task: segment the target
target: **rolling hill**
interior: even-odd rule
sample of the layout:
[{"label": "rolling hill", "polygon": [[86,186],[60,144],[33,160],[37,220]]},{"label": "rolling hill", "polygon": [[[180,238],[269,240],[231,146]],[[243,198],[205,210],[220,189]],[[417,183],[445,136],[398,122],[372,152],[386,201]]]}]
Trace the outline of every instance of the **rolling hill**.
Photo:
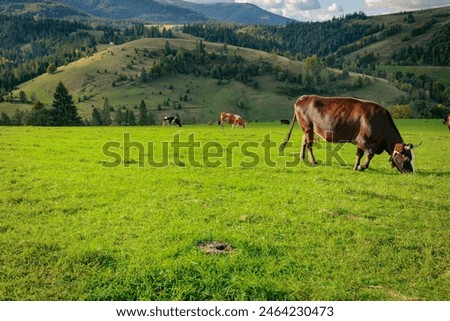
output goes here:
[{"label": "rolling hill", "polygon": [[[13,94],[17,98],[21,90],[29,97],[33,96],[47,105],[51,105],[54,91],[58,83],[62,81],[74,98],[77,107],[82,118],[90,118],[94,107],[100,108],[104,105],[105,97],[115,110],[119,108],[136,111],[142,99],[156,118],[161,120],[163,116],[178,113],[185,123],[203,123],[216,120],[220,112],[225,111],[239,113],[249,121],[268,121],[291,117],[294,99],[305,92],[298,88],[292,87],[294,94],[290,96],[279,92],[287,86],[286,81],[280,81],[271,73],[262,73],[252,78],[259,84],[256,88],[234,78],[220,79],[200,75],[172,72],[158,78],[144,83],[140,79],[143,69],[151,71],[160,59],[155,56],[155,52],[161,52],[168,46],[178,50],[177,55],[187,51],[195,52],[199,42],[194,39],[142,39],[115,46],[108,46],[93,55],[59,68],[55,74],[44,74],[19,86]],[[215,56],[225,55],[226,59],[238,59],[232,57],[242,57],[242,64],[265,64],[269,67],[282,73],[289,71],[303,73],[305,69],[303,63],[257,50],[204,42],[205,50]],[[389,104],[404,93],[385,81],[373,79],[366,86],[359,88],[351,87],[359,75],[351,75],[348,79],[336,81],[342,83],[341,90],[335,94],[356,96]],[[11,114],[18,108],[30,110],[32,105],[5,102],[0,104],[0,109]],[[182,104],[182,109],[174,109],[175,104]]]}]

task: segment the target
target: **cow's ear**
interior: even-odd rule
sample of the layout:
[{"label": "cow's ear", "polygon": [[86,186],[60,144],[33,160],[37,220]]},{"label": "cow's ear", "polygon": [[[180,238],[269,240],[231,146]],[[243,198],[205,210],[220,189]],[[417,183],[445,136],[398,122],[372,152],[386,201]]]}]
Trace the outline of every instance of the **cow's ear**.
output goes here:
[{"label": "cow's ear", "polygon": [[404,144],[402,143],[397,143],[394,148],[395,151],[397,152],[401,152],[403,150],[404,146]]}]

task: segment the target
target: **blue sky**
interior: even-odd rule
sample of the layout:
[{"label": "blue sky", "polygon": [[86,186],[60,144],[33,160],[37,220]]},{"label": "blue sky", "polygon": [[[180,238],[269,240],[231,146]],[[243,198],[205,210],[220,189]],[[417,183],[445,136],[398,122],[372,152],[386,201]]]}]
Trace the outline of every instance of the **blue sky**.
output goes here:
[{"label": "blue sky", "polygon": [[429,8],[450,5],[450,0],[184,0],[198,3],[233,2],[245,3],[246,2],[255,4],[268,11],[301,21],[318,21],[330,19],[334,16],[338,17],[347,13],[357,12],[361,11],[365,12],[369,15],[381,14]]}]

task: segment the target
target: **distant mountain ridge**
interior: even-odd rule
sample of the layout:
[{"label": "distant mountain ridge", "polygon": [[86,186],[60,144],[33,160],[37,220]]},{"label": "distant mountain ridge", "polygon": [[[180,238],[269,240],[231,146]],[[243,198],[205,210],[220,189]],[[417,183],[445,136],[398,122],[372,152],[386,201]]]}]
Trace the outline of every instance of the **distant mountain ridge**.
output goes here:
[{"label": "distant mountain ridge", "polygon": [[38,16],[50,18],[64,18],[74,16],[82,17],[86,17],[89,15],[86,13],[78,10],[64,3],[58,1],[48,0],[41,1],[31,0],[18,0],[16,1],[0,0],[0,14],[10,15],[12,14],[28,16]]},{"label": "distant mountain ridge", "polygon": [[207,21],[206,17],[198,13],[188,9],[167,4],[152,0],[130,0],[126,1],[120,0],[59,0],[70,6],[82,11],[98,17],[114,19],[135,19],[142,20],[146,22],[165,23],[185,23]]},{"label": "distant mountain ridge", "polygon": [[0,14],[15,15],[41,16],[49,18],[61,18],[77,16],[84,17],[96,17],[120,20],[132,19],[148,23],[156,23],[179,24],[212,21],[216,21],[243,24],[254,24],[283,25],[293,20],[266,11],[252,4],[244,3],[227,3],[201,4],[178,0],[53,0],[0,0]]},{"label": "distant mountain ridge", "polygon": [[271,13],[253,4],[247,3],[223,3],[203,4],[179,0],[156,0],[161,2],[170,4],[189,9],[199,13],[211,19],[226,22],[245,24],[256,24],[279,25],[283,25],[294,20],[275,14]]}]

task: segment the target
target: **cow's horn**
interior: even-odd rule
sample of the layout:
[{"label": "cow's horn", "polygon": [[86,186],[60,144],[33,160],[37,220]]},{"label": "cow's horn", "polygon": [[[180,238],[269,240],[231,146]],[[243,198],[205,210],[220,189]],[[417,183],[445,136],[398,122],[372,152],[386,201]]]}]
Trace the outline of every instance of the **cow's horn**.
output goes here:
[{"label": "cow's horn", "polygon": [[411,150],[413,148],[417,148],[421,145],[423,141],[422,141],[418,144],[413,144],[415,145],[411,144],[410,145]]}]

